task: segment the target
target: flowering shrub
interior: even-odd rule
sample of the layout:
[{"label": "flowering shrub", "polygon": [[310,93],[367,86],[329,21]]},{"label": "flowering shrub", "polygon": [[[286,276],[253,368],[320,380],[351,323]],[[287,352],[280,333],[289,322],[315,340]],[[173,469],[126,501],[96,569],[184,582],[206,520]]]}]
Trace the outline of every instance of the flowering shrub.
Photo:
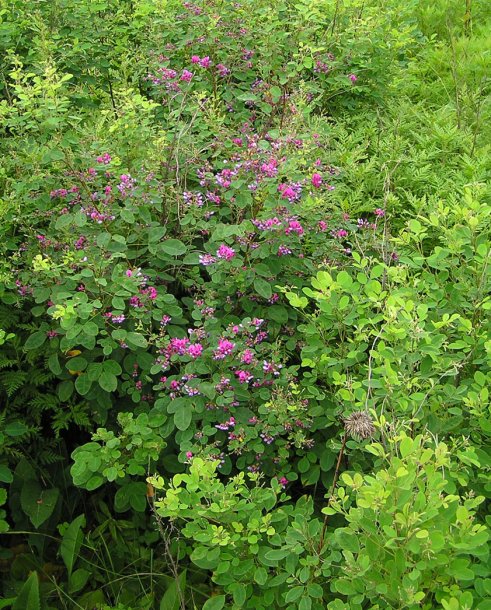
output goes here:
[{"label": "flowering shrub", "polygon": [[[414,3],[362,1],[137,1],[40,3],[38,7],[13,0],[2,10],[0,30],[2,153],[0,219],[0,397],[0,530],[20,542],[0,549],[1,593],[13,610],[72,607],[129,610],[276,608],[303,610],[330,608],[488,608],[487,519],[490,355],[490,223],[485,65],[487,36],[472,34],[471,16],[452,0],[453,29],[443,39],[431,38],[431,10]],[[487,13],[477,0],[478,20],[483,29]]]}]

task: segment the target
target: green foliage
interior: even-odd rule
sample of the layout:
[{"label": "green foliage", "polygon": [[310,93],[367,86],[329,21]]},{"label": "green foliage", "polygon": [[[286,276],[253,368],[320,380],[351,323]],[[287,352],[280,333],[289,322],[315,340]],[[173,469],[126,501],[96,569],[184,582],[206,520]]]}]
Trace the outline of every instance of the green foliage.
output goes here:
[{"label": "green foliage", "polygon": [[430,608],[485,610],[489,608],[488,532],[491,347],[491,191],[489,55],[491,12],[486,0],[383,0],[245,0],[241,2],[161,0],[57,0],[33,3],[11,0],[0,5],[0,483],[0,607],[17,609],[168,610],[238,608],[335,609]]},{"label": "green foliage", "polygon": [[342,550],[345,560],[340,575],[331,583],[331,590],[348,597],[347,607],[359,607],[365,599],[381,608],[432,608],[436,606],[451,607],[454,599],[463,608],[487,600],[482,586],[478,586],[475,593],[470,589],[489,574],[489,550],[486,545],[488,534],[484,525],[475,522],[475,509],[486,499],[482,496],[464,498],[446,492],[449,487],[444,471],[453,466],[449,449],[444,442],[434,445],[420,435],[412,439],[403,433],[395,444],[395,438],[387,450],[377,442],[366,448],[380,458],[373,475],[350,474],[346,472],[341,475],[344,486],[338,488],[336,497],[323,512],[330,514],[341,513],[346,517],[347,527],[335,529],[334,544]]}]

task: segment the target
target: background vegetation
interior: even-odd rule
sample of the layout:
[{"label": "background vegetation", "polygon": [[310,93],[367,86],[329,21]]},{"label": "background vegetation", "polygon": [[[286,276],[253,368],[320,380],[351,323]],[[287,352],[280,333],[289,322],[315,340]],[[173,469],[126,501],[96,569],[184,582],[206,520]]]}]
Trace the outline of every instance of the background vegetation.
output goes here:
[{"label": "background vegetation", "polygon": [[491,5],[485,0],[260,0],[179,2],[175,0],[0,0],[0,279],[0,607],[14,610],[89,609],[109,610],[262,609],[491,609],[489,546],[491,326],[491,126]]}]

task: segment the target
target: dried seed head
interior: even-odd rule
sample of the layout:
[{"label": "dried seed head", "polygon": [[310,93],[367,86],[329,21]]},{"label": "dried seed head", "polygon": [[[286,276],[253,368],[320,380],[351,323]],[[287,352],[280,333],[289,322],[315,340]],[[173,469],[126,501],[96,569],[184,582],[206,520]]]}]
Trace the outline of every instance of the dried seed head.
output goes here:
[{"label": "dried seed head", "polygon": [[369,414],[364,411],[353,412],[348,418],[343,420],[346,433],[353,438],[362,440],[372,437],[375,433],[375,428],[372,420]]}]

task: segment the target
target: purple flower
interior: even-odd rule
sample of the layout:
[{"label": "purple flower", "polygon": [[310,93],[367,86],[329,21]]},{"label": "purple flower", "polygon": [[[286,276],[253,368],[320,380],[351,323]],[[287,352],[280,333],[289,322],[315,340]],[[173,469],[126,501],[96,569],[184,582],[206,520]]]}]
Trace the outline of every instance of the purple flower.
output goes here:
[{"label": "purple flower", "polygon": [[209,57],[207,56],[205,57],[200,59],[199,61],[199,65],[204,68],[209,68],[211,65],[211,61]]},{"label": "purple flower", "polygon": [[228,421],[227,421],[222,424],[214,425],[217,429],[225,431],[229,430],[230,427],[234,427],[235,425],[235,419],[234,417],[230,417]]},{"label": "purple flower", "polygon": [[184,69],[180,78],[181,81],[189,82],[191,81],[193,77],[193,73],[185,69],[185,71]]},{"label": "purple flower", "polygon": [[205,254],[203,255],[199,255],[199,263],[205,266],[208,266],[213,264],[216,263],[216,258],[209,254]]},{"label": "purple flower", "polygon": [[375,215],[378,217],[384,217],[385,215],[385,211],[383,209],[379,208],[378,208],[374,210]]},{"label": "purple flower", "polygon": [[243,353],[241,357],[241,362],[249,365],[253,362],[254,358],[254,354],[251,350],[247,349],[243,352]]},{"label": "purple flower", "polygon": [[235,344],[227,339],[221,338],[218,343],[218,346],[214,353],[214,360],[221,360],[230,355],[233,351],[235,347]]},{"label": "purple flower", "polygon": [[247,383],[253,379],[253,375],[249,372],[244,370],[239,370],[235,372],[235,374],[241,384],[246,383]]},{"label": "purple flower", "polygon": [[231,260],[235,255],[235,250],[232,248],[224,244],[222,244],[217,251],[216,254],[218,258],[226,260]]},{"label": "purple flower", "polygon": [[352,73],[353,74],[349,74],[348,77],[353,83],[357,81],[358,79],[356,75]]},{"label": "purple flower", "polygon": [[111,161],[111,157],[108,153],[104,153],[103,155],[97,157],[96,160],[98,163],[103,164],[109,164]]},{"label": "purple flower", "polygon": [[187,353],[194,359],[195,359],[201,356],[203,351],[203,347],[200,343],[190,344],[187,350]]},{"label": "purple flower", "polygon": [[220,76],[223,77],[228,76],[226,75],[230,74],[230,70],[227,67],[220,63],[221,64],[217,64],[216,68]]},{"label": "purple flower", "polygon": [[347,231],[343,229],[339,229],[339,230],[333,232],[333,236],[340,239],[344,238],[348,236],[348,232]]},{"label": "purple flower", "polygon": [[322,184],[322,178],[321,174],[317,173],[313,173],[311,181],[312,181],[312,185],[316,188],[320,188],[320,187]]},{"label": "purple flower", "polygon": [[304,234],[304,230],[302,226],[299,221],[295,220],[293,220],[289,222],[288,226],[285,230],[285,234],[288,235],[291,233],[295,233],[300,236]]},{"label": "purple flower", "polygon": [[288,255],[292,253],[291,249],[284,245],[280,245],[277,252],[278,256],[284,256]]},{"label": "purple flower", "polygon": [[300,199],[301,194],[302,190],[302,185],[299,183],[292,183],[288,185],[283,183],[278,185],[278,190],[281,194],[282,198],[288,199],[291,203]]},{"label": "purple flower", "polygon": [[189,340],[188,338],[172,338],[169,347],[169,351],[174,354],[185,355],[188,348]]}]

